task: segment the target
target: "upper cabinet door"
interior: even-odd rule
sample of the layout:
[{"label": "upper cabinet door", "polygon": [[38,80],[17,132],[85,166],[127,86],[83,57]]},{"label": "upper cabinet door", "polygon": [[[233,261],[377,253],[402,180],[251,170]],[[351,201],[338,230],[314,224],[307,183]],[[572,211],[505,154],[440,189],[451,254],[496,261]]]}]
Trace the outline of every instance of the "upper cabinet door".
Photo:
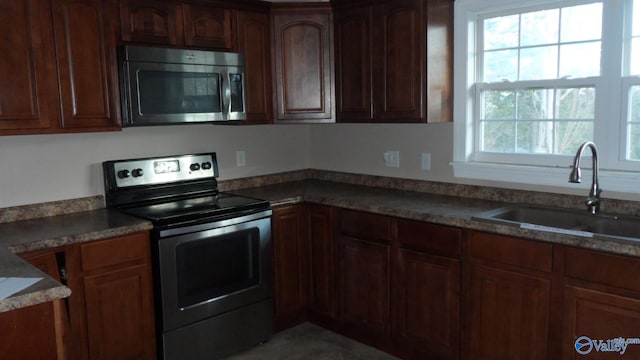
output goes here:
[{"label": "upper cabinet door", "polygon": [[22,131],[41,132],[56,124],[59,117],[57,102],[58,95],[54,56],[55,52],[52,35],[50,8],[46,1],[34,0],[15,0],[11,1],[3,1],[0,7],[0,33],[3,34],[0,44],[0,110],[0,133],[18,133]]},{"label": "upper cabinet door", "polygon": [[368,6],[335,12],[336,80],[336,103],[337,109],[336,113],[337,121],[360,121],[367,122],[372,120],[373,110],[372,106],[371,65],[371,46],[372,8]]},{"label": "upper cabinet door", "polygon": [[110,0],[52,0],[54,16],[55,41],[57,54],[60,87],[61,91],[62,127],[66,129],[81,128],[97,128],[104,129],[117,128],[119,124],[119,116],[116,56],[116,47],[115,30],[109,21],[118,13]]},{"label": "upper cabinet door", "polygon": [[395,0],[350,2],[350,0],[335,1],[336,65],[336,91],[337,121],[342,122],[378,122],[399,123],[452,121],[452,44],[453,0]]},{"label": "upper cabinet door", "polygon": [[405,122],[419,122],[424,121],[423,99],[425,80],[423,68],[425,53],[425,32],[422,19],[422,0],[396,0],[385,2],[375,7],[375,17],[374,38],[378,44],[374,48],[374,74],[376,74],[374,89],[374,95],[376,106],[374,110],[374,118],[384,121],[389,120],[401,120]]},{"label": "upper cabinet door", "polygon": [[233,48],[233,39],[231,19],[232,10],[205,6],[183,4],[184,29],[185,45],[195,47],[212,48],[230,50]]},{"label": "upper cabinet door", "polygon": [[138,42],[155,44],[176,45],[177,41],[176,6],[171,2],[160,0],[122,0],[120,3],[122,30],[122,36],[124,41],[131,42]]},{"label": "upper cabinet door", "polygon": [[247,119],[242,123],[271,123],[273,112],[271,69],[270,17],[268,13],[264,13],[245,11],[237,11],[237,42],[238,52],[244,55],[245,67],[245,85],[248,90],[245,94]]},{"label": "upper cabinet door", "polygon": [[276,85],[276,122],[334,122],[333,85],[332,15],[330,11],[313,10],[297,11],[292,9],[275,11],[273,17],[273,36]]}]

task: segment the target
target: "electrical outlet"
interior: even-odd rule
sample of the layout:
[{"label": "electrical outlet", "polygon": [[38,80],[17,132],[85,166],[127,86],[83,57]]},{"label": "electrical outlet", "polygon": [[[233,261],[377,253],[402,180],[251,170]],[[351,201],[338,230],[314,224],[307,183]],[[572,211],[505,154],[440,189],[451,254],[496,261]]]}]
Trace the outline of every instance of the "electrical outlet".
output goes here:
[{"label": "electrical outlet", "polygon": [[398,168],[399,167],[400,159],[400,155],[399,151],[395,150],[393,151],[385,151],[383,155],[386,167],[394,167]]},{"label": "electrical outlet", "polygon": [[242,167],[246,166],[246,155],[245,151],[241,150],[237,150],[239,151],[236,151],[236,166],[238,167]]},{"label": "electrical outlet", "polygon": [[425,171],[429,171],[431,167],[431,157],[430,153],[422,153],[421,156],[421,169]]}]

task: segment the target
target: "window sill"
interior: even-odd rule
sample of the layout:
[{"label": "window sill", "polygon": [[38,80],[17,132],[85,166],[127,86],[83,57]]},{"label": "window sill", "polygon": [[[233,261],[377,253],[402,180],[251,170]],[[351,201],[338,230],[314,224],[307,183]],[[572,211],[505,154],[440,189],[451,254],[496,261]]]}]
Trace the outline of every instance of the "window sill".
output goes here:
[{"label": "window sill", "polygon": [[[573,184],[568,182],[570,167],[547,167],[471,162],[455,161],[450,163],[453,168],[455,177],[479,180],[484,180],[504,182],[570,188],[581,188],[588,189],[591,184],[592,173],[590,169],[582,169],[582,184]],[[605,191],[640,194],[640,187],[638,183],[640,176],[637,172],[609,171],[600,169],[599,174],[599,183]]]}]

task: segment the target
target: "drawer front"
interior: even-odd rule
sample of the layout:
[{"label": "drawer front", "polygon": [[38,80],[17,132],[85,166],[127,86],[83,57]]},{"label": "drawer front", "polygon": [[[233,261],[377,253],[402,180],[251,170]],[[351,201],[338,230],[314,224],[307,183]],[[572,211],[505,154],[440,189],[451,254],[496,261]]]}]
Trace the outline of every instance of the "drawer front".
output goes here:
[{"label": "drawer front", "polygon": [[145,232],[131,235],[101,240],[80,245],[81,258],[82,268],[84,272],[125,264],[147,263],[150,256],[149,249],[149,234]]},{"label": "drawer front", "polygon": [[342,235],[354,238],[363,239],[388,243],[391,239],[390,224],[391,220],[389,216],[380,215],[357,211],[349,210],[341,210],[339,217],[339,227],[340,235]]},{"label": "drawer front", "polygon": [[462,230],[457,228],[429,223],[400,219],[398,222],[398,239],[401,246],[431,253],[452,257],[460,257],[462,245]]},{"label": "drawer front", "polygon": [[640,291],[640,281],[638,281],[638,274],[640,270],[640,260],[620,255],[602,253],[583,249],[571,248],[567,248],[565,255],[565,264],[564,269],[565,275],[575,278],[633,290]]},{"label": "drawer front", "polygon": [[494,234],[478,232],[470,232],[469,251],[470,255],[474,258],[515,266],[527,269],[548,272],[552,272],[553,246],[549,244],[532,241]]}]

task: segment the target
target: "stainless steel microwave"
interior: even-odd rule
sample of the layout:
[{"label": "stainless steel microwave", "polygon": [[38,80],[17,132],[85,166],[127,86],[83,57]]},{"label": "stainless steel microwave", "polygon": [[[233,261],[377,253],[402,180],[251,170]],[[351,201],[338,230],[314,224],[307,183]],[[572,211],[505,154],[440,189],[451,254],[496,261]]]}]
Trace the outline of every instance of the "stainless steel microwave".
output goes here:
[{"label": "stainless steel microwave", "polygon": [[166,125],[192,123],[209,123],[233,120],[242,120],[246,118],[245,101],[244,64],[242,55],[237,53],[138,46],[123,46],[119,50],[121,101],[122,99],[123,126]]}]

